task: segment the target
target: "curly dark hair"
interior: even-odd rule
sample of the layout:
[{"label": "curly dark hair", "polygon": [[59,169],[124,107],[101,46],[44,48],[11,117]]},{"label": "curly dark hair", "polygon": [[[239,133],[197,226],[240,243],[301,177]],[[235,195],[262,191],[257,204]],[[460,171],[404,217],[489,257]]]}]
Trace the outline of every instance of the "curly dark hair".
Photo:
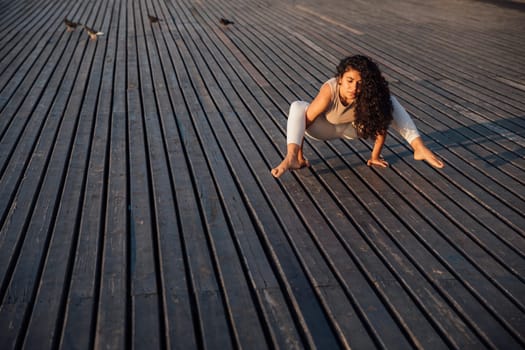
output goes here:
[{"label": "curly dark hair", "polygon": [[342,59],[337,67],[337,78],[341,78],[346,71],[353,69],[359,72],[361,76],[361,81],[356,98],[355,117],[354,125],[358,136],[365,139],[374,138],[378,135],[385,135],[389,125],[393,119],[392,114],[393,110],[388,83],[382,75],[378,66],[371,58],[361,55],[354,55]]}]

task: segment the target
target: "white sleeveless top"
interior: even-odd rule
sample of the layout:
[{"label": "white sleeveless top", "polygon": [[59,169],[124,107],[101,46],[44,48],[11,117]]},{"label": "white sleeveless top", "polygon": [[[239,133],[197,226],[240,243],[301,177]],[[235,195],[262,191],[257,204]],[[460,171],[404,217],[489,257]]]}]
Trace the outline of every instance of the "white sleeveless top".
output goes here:
[{"label": "white sleeveless top", "polygon": [[333,77],[325,83],[330,86],[332,93],[332,97],[330,105],[324,113],[327,120],[329,122],[332,124],[339,124],[350,123],[355,121],[355,101],[347,106],[343,105],[339,97],[339,85],[337,82],[337,78]]}]

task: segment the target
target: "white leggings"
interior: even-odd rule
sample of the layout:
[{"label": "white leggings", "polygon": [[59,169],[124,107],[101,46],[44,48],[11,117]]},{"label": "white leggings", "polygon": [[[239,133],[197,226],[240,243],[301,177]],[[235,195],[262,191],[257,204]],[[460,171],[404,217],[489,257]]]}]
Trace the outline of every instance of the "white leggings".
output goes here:
[{"label": "white leggings", "polygon": [[[306,110],[310,103],[302,101],[296,101],[291,104],[287,124],[287,144],[293,143],[301,146],[305,134],[311,138],[318,140],[329,140],[342,138],[351,139],[357,138],[357,134],[355,129],[351,123],[337,124],[333,124],[327,121],[325,115],[319,116],[306,130]],[[420,135],[414,123],[409,115],[393,95],[391,97],[393,108],[393,120],[390,126],[399,133],[409,144]]]}]

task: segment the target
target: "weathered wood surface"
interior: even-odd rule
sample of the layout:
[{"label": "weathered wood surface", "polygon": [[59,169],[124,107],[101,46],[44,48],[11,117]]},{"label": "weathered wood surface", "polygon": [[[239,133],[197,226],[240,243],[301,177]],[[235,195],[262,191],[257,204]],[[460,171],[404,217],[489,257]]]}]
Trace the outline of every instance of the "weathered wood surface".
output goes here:
[{"label": "weathered wood surface", "polygon": [[[517,1],[432,0],[428,1],[270,0],[205,0],[0,1],[0,334],[1,349],[96,348],[260,349],[268,348],[523,349],[525,341],[525,3]],[[394,93],[413,117],[428,145],[447,162],[442,171],[413,160],[410,148],[395,134],[390,135],[383,153],[391,168],[374,170],[365,164],[372,145],[366,141],[305,142],[305,151],[313,166],[275,179],[268,172],[284,156],[286,115],[291,101],[312,99],[323,82],[331,77],[339,58],[356,53],[368,54],[380,64]],[[82,30],[66,31],[64,17],[105,32],[95,41]],[[221,16],[233,20],[232,26],[220,25]],[[148,13],[160,17],[158,24],[149,22]]]}]

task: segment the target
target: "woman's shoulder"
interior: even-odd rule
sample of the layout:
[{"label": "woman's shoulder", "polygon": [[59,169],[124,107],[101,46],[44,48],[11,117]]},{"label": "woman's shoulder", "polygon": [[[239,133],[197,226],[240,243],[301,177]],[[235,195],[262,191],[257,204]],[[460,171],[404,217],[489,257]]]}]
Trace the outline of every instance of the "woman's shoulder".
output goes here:
[{"label": "woman's shoulder", "polygon": [[335,77],[333,77],[329,79],[323,84],[325,84],[329,85],[332,90],[336,90],[335,89],[337,86],[337,78]]},{"label": "woman's shoulder", "polygon": [[322,87],[327,86],[331,89],[330,90],[332,97],[336,95],[337,89],[337,79],[334,77],[326,81],[323,85],[324,86]]}]

